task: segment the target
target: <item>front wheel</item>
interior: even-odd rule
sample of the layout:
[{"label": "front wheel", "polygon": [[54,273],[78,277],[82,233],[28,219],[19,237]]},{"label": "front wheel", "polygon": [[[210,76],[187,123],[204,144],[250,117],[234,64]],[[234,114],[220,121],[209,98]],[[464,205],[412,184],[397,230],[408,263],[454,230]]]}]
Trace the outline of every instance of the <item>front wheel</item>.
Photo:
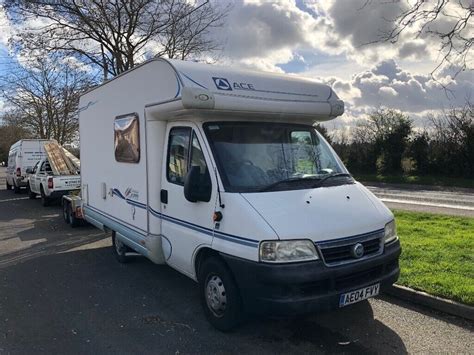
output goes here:
[{"label": "front wheel", "polygon": [[211,257],[205,260],[200,268],[199,277],[200,298],[206,317],[211,324],[217,329],[224,332],[229,331],[239,325],[242,320],[242,303],[237,285],[231,272],[222,260],[216,257]]}]

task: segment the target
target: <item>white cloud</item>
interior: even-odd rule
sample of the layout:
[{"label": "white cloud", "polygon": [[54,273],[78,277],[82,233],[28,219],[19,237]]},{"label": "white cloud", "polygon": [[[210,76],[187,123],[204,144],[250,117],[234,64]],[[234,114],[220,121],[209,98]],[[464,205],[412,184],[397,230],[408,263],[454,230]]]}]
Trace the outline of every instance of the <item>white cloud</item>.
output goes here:
[{"label": "white cloud", "polygon": [[6,46],[11,35],[11,28],[10,23],[5,12],[4,8],[0,5],[0,45]]}]

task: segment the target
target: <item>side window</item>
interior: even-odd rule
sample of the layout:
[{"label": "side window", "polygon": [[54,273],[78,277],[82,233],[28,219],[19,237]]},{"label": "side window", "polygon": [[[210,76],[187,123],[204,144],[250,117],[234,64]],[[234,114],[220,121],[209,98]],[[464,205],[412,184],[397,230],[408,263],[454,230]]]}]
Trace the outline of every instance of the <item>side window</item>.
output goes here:
[{"label": "side window", "polygon": [[49,162],[47,160],[44,164],[44,169],[46,173],[51,174],[52,172],[52,170]]},{"label": "side window", "polygon": [[169,135],[167,166],[167,178],[169,182],[181,185],[184,185],[184,181],[188,168],[189,146],[191,132],[191,128],[181,127],[172,128]]},{"label": "side window", "polygon": [[114,136],[115,158],[117,162],[138,163],[140,159],[139,120],[137,114],[128,114],[130,115],[118,116],[114,122]]},{"label": "side window", "polygon": [[40,162],[38,161],[35,165],[33,169],[33,174],[35,174],[37,172],[38,168]]}]

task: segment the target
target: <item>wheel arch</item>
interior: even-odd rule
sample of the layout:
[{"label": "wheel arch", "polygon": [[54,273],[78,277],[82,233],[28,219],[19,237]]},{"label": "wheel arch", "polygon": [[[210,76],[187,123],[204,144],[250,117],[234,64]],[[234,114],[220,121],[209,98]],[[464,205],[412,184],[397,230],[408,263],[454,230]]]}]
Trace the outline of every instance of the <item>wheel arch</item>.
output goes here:
[{"label": "wheel arch", "polygon": [[199,280],[199,276],[200,268],[203,262],[203,261],[212,256],[214,256],[220,258],[225,263],[224,259],[220,256],[220,253],[213,249],[209,246],[205,245],[201,247],[195,252],[194,263],[194,267],[195,277],[198,282]]}]

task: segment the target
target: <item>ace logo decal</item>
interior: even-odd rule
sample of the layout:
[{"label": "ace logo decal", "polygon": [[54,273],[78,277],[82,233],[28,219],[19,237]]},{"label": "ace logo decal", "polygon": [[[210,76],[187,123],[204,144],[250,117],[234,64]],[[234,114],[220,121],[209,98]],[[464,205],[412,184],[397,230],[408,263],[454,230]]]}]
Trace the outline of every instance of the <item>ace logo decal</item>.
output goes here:
[{"label": "ace logo decal", "polygon": [[232,91],[231,85],[227,79],[218,77],[212,77],[213,80],[218,90],[225,90]]}]

